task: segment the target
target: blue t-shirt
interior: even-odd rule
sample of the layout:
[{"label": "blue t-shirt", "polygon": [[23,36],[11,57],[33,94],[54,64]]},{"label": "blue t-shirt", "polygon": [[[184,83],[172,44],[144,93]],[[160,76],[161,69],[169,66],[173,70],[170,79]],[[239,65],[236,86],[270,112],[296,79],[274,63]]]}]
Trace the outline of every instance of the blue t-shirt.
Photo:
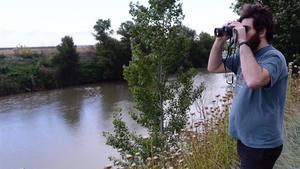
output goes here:
[{"label": "blue t-shirt", "polygon": [[234,138],[241,140],[241,142],[250,147],[255,148],[273,148],[283,144],[283,130],[284,108],[286,95],[288,76],[288,70],[284,56],[272,46],[268,46],[259,50],[255,53],[255,57],[258,64],[269,72],[271,81],[268,86],[252,89],[248,88],[241,72],[240,61],[239,55],[237,55],[230,57],[224,61],[225,66],[236,74],[236,83],[234,91],[234,97],[229,118],[229,135]]}]

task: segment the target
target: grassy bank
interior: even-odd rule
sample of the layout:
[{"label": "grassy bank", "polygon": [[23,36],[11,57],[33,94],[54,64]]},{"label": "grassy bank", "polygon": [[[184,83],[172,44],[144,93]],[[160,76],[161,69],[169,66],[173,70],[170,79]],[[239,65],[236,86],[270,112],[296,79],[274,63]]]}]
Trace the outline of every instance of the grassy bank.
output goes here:
[{"label": "grassy bank", "polygon": [[[79,57],[78,62],[75,67],[70,65],[71,69],[76,69],[76,73],[69,73],[66,77],[72,76],[71,82],[65,84],[66,78],[62,78],[62,74],[68,71],[70,69],[63,70],[61,65],[67,65],[70,59],[60,59],[60,65],[54,62],[54,59],[61,53],[54,47],[42,47],[32,48],[22,47],[3,49],[0,50],[0,96],[19,93],[46,90],[71,86],[102,82],[112,80],[121,80],[122,76],[118,75],[123,72],[116,72],[114,67],[112,69],[105,64],[99,62],[100,58],[96,54],[96,50],[94,46],[83,46],[76,48],[76,50]],[[71,59],[74,54],[69,54]],[[114,71],[114,74],[110,73]]]},{"label": "grassy bank", "polygon": [[[197,112],[191,112],[189,115],[189,121],[187,124],[186,128],[179,133],[175,133],[168,139],[167,144],[158,151],[157,152],[157,147],[151,147],[152,151],[151,156],[147,157],[145,161],[141,155],[144,152],[138,152],[134,154],[122,154],[120,159],[113,158],[113,165],[108,165],[104,168],[111,168],[114,166],[117,168],[133,168],[140,169],[149,168],[154,169],[169,168],[180,169],[184,168],[195,169],[212,169],[235,168],[238,164],[238,159],[236,151],[236,142],[229,137],[227,132],[229,109],[231,105],[232,95],[232,89],[229,89],[224,96],[217,95],[211,106],[207,107],[199,104]],[[151,140],[151,137],[148,137],[143,140]]]},{"label": "grassy bank", "polygon": [[[285,120],[285,141],[283,151],[279,159],[276,164],[275,168],[278,169],[291,169],[300,168],[300,113],[300,78],[299,74],[292,75],[291,73],[290,73],[289,78],[288,95],[286,103]],[[291,66],[290,68],[290,72],[291,72]]]}]

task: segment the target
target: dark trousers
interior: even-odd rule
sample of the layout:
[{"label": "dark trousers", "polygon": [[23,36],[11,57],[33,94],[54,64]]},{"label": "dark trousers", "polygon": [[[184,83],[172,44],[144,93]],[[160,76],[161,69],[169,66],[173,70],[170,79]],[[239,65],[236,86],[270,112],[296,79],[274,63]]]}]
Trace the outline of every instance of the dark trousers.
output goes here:
[{"label": "dark trousers", "polygon": [[238,154],[240,158],[241,164],[241,169],[272,169],[276,161],[280,155],[282,151],[283,146],[282,145],[278,147],[272,148],[254,148],[248,147],[245,145],[239,140],[238,139],[237,148]]}]

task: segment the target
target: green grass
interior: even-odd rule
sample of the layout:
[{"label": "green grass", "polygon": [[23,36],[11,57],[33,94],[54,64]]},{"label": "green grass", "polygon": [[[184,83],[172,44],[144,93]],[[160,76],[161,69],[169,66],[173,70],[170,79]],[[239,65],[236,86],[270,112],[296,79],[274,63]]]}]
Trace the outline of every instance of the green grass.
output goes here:
[{"label": "green grass", "polygon": [[291,73],[289,76],[288,95],[286,103],[285,116],[285,140],[284,144],[283,151],[274,168],[277,169],[295,169],[300,168],[300,100],[299,96],[300,92],[300,79],[299,75],[293,75],[292,77]]}]

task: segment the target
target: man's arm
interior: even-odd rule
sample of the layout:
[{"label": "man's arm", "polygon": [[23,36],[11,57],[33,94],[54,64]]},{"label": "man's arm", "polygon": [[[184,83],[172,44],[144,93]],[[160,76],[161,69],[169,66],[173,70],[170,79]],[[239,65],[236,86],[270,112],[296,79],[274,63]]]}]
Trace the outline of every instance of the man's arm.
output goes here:
[{"label": "man's arm", "polygon": [[224,73],[225,71],[224,65],[222,61],[222,49],[226,41],[225,37],[220,37],[222,38],[216,38],[216,39],[212,47],[210,52],[208,64],[207,69],[209,72],[216,73]]},{"label": "man's arm", "polygon": [[[241,68],[244,79],[248,87],[252,89],[265,86],[269,84],[270,82],[270,75],[267,69],[263,68],[262,66],[258,64],[253,53],[251,49],[248,45],[245,44],[240,46],[240,56]],[[236,27],[234,29],[237,31],[238,35],[238,42],[241,43],[246,41],[246,33],[245,28],[241,23],[237,22],[233,22],[231,25]],[[265,29],[264,32],[259,32],[259,34],[261,34],[265,33]]]},{"label": "man's arm", "polygon": [[270,82],[270,76],[268,70],[260,66],[255,59],[255,58],[249,46],[245,45],[242,45],[240,48],[240,56],[242,73],[248,87],[252,89],[265,86]]}]

